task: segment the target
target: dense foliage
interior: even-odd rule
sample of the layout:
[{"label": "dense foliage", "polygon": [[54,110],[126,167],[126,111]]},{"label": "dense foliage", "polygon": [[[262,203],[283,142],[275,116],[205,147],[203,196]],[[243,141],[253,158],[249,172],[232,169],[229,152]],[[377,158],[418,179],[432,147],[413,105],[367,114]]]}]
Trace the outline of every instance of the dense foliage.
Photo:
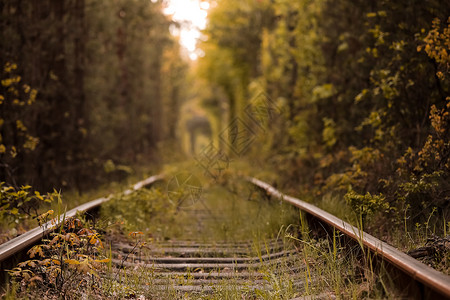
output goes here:
[{"label": "dense foliage", "polygon": [[0,67],[0,180],[17,187],[28,184],[40,190],[65,187],[83,189],[106,177],[105,172],[125,173],[131,171],[128,166],[144,161],[149,162],[153,160],[158,143],[165,139],[174,138],[172,110],[176,111],[181,89],[181,80],[185,67],[179,56],[178,44],[169,33],[169,26],[176,26],[163,14],[161,1],[86,0],[38,1],[5,0],[0,2]]},{"label": "dense foliage", "polygon": [[[207,38],[202,47],[206,54],[199,64],[199,74],[224,95],[216,100],[228,103],[230,119],[221,121],[222,127],[217,134],[235,118],[244,120],[246,109],[258,94],[263,93],[280,111],[265,130],[263,138],[255,139],[250,157],[258,156],[271,164],[284,178],[284,184],[295,187],[305,197],[326,195],[339,198],[365,219],[381,212],[386,216],[410,216],[410,221],[422,220],[435,208],[448,219],[450,164],[449,124],[450,88],[449,66],[450,36],[450,4],[440,1],[342,1],[328,0],[308,1],[302,0],[290,1],[246,0],[242,1],[217,1],[210,15],[209,27],[204,32]],[[205,105],[209,105],[213,100],[205,99]],[[254,132],[248,132],[247,137],[251,139]],[[242,133],[246,126],[240,124]]]}]

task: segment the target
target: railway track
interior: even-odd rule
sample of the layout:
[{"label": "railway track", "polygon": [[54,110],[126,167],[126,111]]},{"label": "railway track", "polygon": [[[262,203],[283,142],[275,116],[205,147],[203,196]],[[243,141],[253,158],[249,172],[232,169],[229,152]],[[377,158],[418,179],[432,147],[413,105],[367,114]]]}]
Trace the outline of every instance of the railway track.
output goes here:
[{"label": "railway track", "polygon": [[[157,299],[193,297],[193,299],[204,297],[254,299],[252,298],[309,299],[301,296],[307,294],[312,299],[331,299],[339,296],[330,291],[315,293],[311,288],[316,281],[325,280],[322,274],[314,275],[314,270],[320,270],[320,263],[307,263],[307,254],[295,239],[278,238],[256,241],[203,241],[184,239],[143,243],[139,240],[131,241],[125,238],[110,237],[111,250],[109,267],[101,272],[100,276],[104,279],[104,287],[113,296],[123,296],[123,286],[130,287],[126,294],[129,298],[139,298],[141,293],[148,294]],[[259,189],[265,196],[283,201],[295,206],[305,215],[311,229],[317,236],[317,240],[332,241],[338,235],[341,244],[348,248],[343,253],[356,253],[363,260],[369,255],[371,268],[379,270],[383,269],[389,274],[390,284],[399,291],[402,297],[414,299],[450,299],[450,277],[438,272],[364,232],[312,205],[295,198],[283,194],[268,184],[254,178],[245,179]],[[54,230],[53,222],[46,224],[45,228],[39,227],[0,246],[0,261],[4,275],[4,270],[9,269],[21,259],[26,251],[46,234]],[[187,233],[193,232],[220,220],[224,216],[223,211],[213,214],[206,206],[184,212],[192,221],[185,228]],[[80,206],[66,213],[66,218],[74,216],[77,211],[91,211],[99,208],[109,198],[101,198]],[[158,174],[138,183],[123,193],[128,194],[151,185],[164,178]]]},{"label": "railway track", "polygon": [[[296,250],[285,250],[283,244],[276,241],[271,241],[265,244],[257,245],[249,243],[239,243],[233,244],[219,243],[203,244],[181,241],[148,247],[138,256],[131,245],[116,245],[113,251],[114,255],[112,262],[115,268],[126,270],[127,278],[133,278],[137,272],[141,282],[156,295],[161,291],[168,292],[180,299],[184,293],[188,293],[192,296],[197,297],[205,294],[220,293],[224,294],[236,292],[242,293],[248,297],[262,291],[269,292],[274,289],[266,278],[267,274],[264,270],[269,267],[286,276],[287,271],[291,272],[291,284],[300,290],[304,284],[302,279],[295,276],[298,272]],[[258,246],[268,254],[251,255]],[[119,269],[112,272],[124,276]]]}]

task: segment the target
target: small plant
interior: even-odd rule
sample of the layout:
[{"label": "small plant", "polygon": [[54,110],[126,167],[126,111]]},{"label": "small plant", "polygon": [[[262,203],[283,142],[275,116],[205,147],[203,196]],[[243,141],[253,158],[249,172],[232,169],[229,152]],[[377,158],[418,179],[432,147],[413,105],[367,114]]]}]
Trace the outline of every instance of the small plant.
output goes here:
[{"label": "small plant", "polygon": [[20,263],[15,268],[8,271],[17,289],[18,294],[32,293],[41,291],[62,297],[65,297],[68,291],[75,287],[89,287],[94,288],[99,286],[101,282],[98,273],[103,264],[107,263],[111,260],[103,254],[103,243],[100,238],[100,234],[85,221],[80,218],[71,218],[64,221],[57,232],[50,234],[50,238],[43,240],[43,244],[35,245],[27,253],[31,259]]},{"label": "small plant", "polygon": [[43,217],[39,215],[38,210],[41,205],[45,203],[51,203],[56,199],[60,199],[60,194],[56,191],[53,192],[46,195],[42,195],[37,191],[32,192],[32,186],[27,185],[17,189],[11,186],[7,186],[4,182],[0,182],[0,222],[17,223],[24,219],[31,217],[37,219],[40,223],[47,215]]},{"label": "small plant", "polygon": [[360,216],[362,225],[364,225],[367,218],[371,216],[377,212],[387,212],[391,210],[390,206],[385,197],[381,194],[377,195],[373,195],[368,192],[364,195],[359,194],[351,189],[344,197],[346,201],[350,206],[357,216]]},{"label": "small plant", "polygon": [[157,188],[149,190],[143,189],[131,193],[127,195],[121,194],[116,195],[109,201],[102,206],[101,211],[101,215],[103,219],[108,220],[111,224],[117,222],[123,222],[119,229],[121,232],[133,232],[142,230],[144,234],[152,234],[156,232],[161,228],[161,224],[164,224],[174,219],[177,207],[171,204],[166,193]]}]

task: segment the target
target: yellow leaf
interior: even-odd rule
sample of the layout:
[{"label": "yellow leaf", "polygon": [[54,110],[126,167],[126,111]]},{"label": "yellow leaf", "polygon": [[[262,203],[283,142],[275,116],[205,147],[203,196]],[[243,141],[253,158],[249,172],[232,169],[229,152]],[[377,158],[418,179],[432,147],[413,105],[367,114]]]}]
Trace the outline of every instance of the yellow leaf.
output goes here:
[{"label": "yellow leaf", "polygon": [[17,129],[18,129],[25,132],[26,130],[27,132],[27,127],[25,126],[21,120],[16,120],[16,125]]},{"label": "yellow leaf", "polygon": [[80,262],[76,260],[72,259],[67,259],[63,261],[65,262],[65,263],[73,265],[76,264],[80,264]]},{"label": "yellow leaf", "polygon": [[17,155],[17,151],[15,146],[12,146],[11,150],[10,151],[10,155],[13,157],[11,158],[15,158]]},{"label": "yellow leaf", "polygon": [[25,84],[24,83],[23,88],[25,93],[29,93],[31,89],[29,85]]},{"label": "yellow leaf", "polygon": [[37,190],[36,192],[35,190],[35,193],[36,197],[40,200],[44,200],[44,199]]}]

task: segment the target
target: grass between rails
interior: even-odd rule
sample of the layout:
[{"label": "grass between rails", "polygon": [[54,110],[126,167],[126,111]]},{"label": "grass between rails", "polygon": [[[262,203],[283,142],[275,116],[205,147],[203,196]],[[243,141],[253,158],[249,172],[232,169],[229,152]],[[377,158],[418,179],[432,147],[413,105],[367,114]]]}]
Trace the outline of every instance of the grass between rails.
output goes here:
[{"label": "grass between rails", "polygon": [[[153,189],[139,191],[127,196],[118,194],[102,207],[102,219],[109,220],[109,224],[119,221],[124,221],[122,228],[128,231],[140,231],[157,241],[174,239],[195,240],[200,242],[223,241],[246,241],[254,239],[268,239],[276,236],[279,229],[282,225],[289,224],[295,217],[295,209],[280,201],[271,201],[267,198],[262,197],[256,188],[248,184],[226,179],[226,182],[216,183],[209,181],[200,173],[173,172],[167,175],[168,181],[155,184]],[[175,177],[181,182],[187,178],[195,178],[195,191],[192,191],[193,186],[189,185],[174,188],[171,184]]]}]

